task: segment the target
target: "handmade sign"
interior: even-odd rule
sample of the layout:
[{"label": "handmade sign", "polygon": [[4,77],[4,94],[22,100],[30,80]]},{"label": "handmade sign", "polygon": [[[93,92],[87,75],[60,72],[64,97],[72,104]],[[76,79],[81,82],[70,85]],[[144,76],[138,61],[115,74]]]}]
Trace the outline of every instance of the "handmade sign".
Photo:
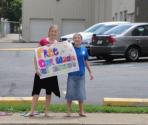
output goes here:
[{"label": "handmade sign", "polygon": [[54,76],[62,74],[65,74],[71,72],[80,70],[79,69],[79,67],[76,54],[72,44],[66,41],[65,42],[61,42],[54,44],[53,44],[46,46],[39,47],[35,49],[35,55],[38,69],[40,76],[41,79],[48,77]]}]

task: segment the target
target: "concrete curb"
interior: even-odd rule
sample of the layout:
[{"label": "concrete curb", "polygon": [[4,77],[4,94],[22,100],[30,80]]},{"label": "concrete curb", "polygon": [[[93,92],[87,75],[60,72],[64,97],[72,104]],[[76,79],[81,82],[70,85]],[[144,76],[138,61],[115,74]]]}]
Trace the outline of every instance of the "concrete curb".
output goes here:
[{"label": "concrete curb", "polygon": [[[108,106],[148,106],[148,99],[136,98],[104,98],[103,101],[103,105]],[[16,102],[16,104],[20,103],[18,104],[23,103],[29,103],[27,102],[31,103],[32,99],[32,97],[0,97],[0,103],[4,103],[15,104]],[[45,97],[39,97],[39,102],[43,102],[45,101]]]},{"label": "concrete curb", "polygon": [[103,104],[106,106],[148,106],[148,99],[136,98],[104,98],[103,100]]}]

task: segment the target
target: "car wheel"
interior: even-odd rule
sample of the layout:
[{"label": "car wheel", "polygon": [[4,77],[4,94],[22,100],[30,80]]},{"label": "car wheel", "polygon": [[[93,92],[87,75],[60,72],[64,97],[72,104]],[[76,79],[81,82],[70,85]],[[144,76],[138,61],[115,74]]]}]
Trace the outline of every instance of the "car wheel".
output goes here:
[{"label": "car wheel", "polygon": [[137,61],[139,58],[140,53],[138,48],[136,47],[130,47],[127,51],[126,55],[126,59],[129,61]]}]

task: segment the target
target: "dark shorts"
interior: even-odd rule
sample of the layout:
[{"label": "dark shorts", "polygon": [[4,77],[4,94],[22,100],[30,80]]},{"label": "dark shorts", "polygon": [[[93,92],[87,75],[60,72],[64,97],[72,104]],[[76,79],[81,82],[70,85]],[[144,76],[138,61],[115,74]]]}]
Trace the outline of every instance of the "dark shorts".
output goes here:
[{"label": "dark shorts", "polygon": [[32,96],[35,95],[39,95],[41,90],[41,89],[45,89],[46,93],[46,95],[51,95],[52,91],[56,96],[60,97],[60,93],[59,89],[57,76],[50,77],[42,79],[41,80],[37,74],[35,74],[34,80],[33,91],[32,92]]},{"label": "dark shorts", "polygon": [[[39,95],[42,88],[38,87],[38,88],[33,87],[32,96],[35,95]],[[47,95],[51,95],[52,92],[50,90],[46,89],[45,88],[46,94]]]}]

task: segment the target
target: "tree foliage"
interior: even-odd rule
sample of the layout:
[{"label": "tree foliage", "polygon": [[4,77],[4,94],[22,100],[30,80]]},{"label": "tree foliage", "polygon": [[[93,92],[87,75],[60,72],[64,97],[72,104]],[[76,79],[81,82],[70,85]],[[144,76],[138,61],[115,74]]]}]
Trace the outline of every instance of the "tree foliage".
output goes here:
[{"label": "tree foliage", "polygon": [[1,0],[0,7],[0,15],[1,19],[2,17],[9,20],[10,21],[20,21],[22,16],[22,0]]}]

